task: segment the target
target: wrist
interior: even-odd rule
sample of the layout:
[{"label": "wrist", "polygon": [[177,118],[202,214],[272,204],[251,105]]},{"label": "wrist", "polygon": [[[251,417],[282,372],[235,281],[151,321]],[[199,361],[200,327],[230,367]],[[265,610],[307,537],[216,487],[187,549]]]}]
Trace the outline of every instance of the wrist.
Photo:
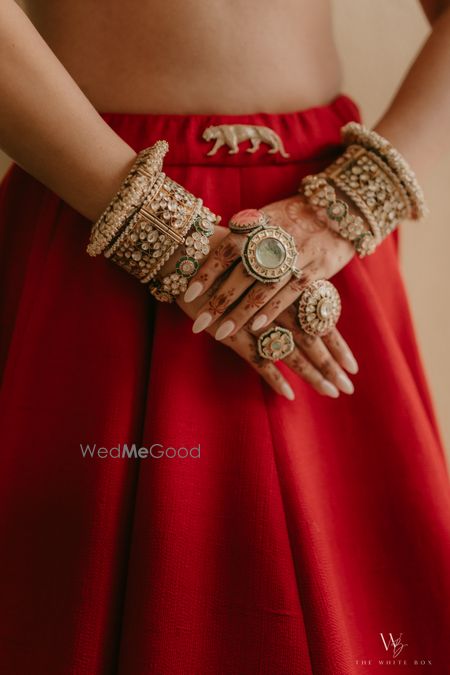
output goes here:
[{"label": "wrist", "polygon": [[305,177],[302,181],[300,191],[308,202],[316,211],[322,209],[326,212],[329,226],[353,244],[360,258],[373,253],[378,245],[393,231],[402,220],[410,218],[419,219],[426,211],[423,194],[415,175],[404,158],[386,139],[356,123],[348,123],[342,130],[342,137],[347,146],[341,156],[321,173]]},{"label": "wrist", "polygon": [[201,200],[166,175],[162,170],[164,157],[168,150],[168,142],[160,140],[150,147],[140,151],[135,157],[118,191],[93,226],[87,251],[92,257],[102,253],[144,284],[157,300],[171,302],[186,289],[188,281],[197,271],[203,259],[210,253],[210,239],[220,218],[210,211]]},{"label": "wrist", "polygon": [[130,171],[137,158],[137,153],[125,143],[114,155],[113,160],[109,159],[108,163],[97,169],[95,177],[92,181],[94,188],[88,191],[84,196],[83,203],[78,210],[92,222],[96,222],[100,217],[119,190]]},{"label": "wrist", "polygon": [[[215,248],[227,235],[229,233],[228,228],[218,225],[216,225],[213,233],[209,239],[209,242],[211,250]],[[181,254],[179,247],[171,256],[162,268],[159,274],[163,277],[174,272],[176,268],[176,264]]]}]

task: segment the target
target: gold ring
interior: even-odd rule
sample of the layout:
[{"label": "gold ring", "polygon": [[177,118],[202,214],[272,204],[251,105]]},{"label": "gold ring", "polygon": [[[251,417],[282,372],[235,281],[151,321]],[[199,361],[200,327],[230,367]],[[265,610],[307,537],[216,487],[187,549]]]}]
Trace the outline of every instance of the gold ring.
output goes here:
[{"label": "gold ring", "polygon": [[269,225],[270,219],[266,213],[261,210],[255,209],[246,209],[238,212],[232,216],[229,222],[229,227],[230,231],[240,234],[247,234],[261,227],[265,227]]},{"label": "gold ring", "polygon": [[335,326],[339,318],[341,311],[341,302],[339,294],[333,284],[326,280],[317,280],[308,284],[303,290],[299,298],[298,307],[298,323],[305,333],[316,336],[323,336],[329,333]]},{"label": "gold ring", "polygon": [[273,361],[280,360],[291,354],[295,347],[293,336],[291,331],[280,326],[276,326],[267,330],[260,335],[257,342],[258,352],[263,358]]}]

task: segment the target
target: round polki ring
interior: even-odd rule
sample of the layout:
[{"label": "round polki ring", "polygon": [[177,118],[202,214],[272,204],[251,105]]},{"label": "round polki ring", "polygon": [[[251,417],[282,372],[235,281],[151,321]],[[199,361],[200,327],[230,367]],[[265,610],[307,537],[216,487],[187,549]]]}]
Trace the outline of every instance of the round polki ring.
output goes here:
[{"label": "round polki ring", "polygon": [[268,215],[261,210],[255,209],[246,209],[238,212],[232,216],[229,222],[229,228],[232,232],[240,234],[247,234],[261,227],[265,227],[269,225],[270,219]]},{"label": "round polki ring", "polygon": [[339,294],[333,284],[326,280],[317,280],[308,284],[301,293],[298,303],[298,323],[305,333],[316,336],[324,336],[332,330],[338,321],[341,311],[341,302]]},{"label": "round polki ring", "polygon": [[257,342],[258,352],[261,357],[273,361],[280,360],[291,354],[295,347],[293,336],[289,330],[279,326],[275,326],[275,327],[268,329],[259,336]]},{"label": "round polki ring", "polygon": [[256,279],[264,283],[276,282],[292,271],[298,254],[293,237],[281,228],[274,226],[260,228],[251,233],[246,242],[242,256],[244,266],[248,273]]}]

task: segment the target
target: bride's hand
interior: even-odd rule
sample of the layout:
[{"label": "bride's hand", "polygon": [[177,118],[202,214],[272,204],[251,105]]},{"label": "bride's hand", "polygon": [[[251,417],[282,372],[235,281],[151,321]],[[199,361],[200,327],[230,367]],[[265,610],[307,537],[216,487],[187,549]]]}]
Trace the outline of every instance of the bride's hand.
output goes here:
[{"label": "bride's hand", "polygon": [[[336,388],[351,394],[354,387],[342,369],[355,374],[358,368],[355,358],[339,332],[335,329],[323,338],[306,335],[299,327],[295,319],[295,311],[292,305],[308,282],[314,279],[330,277],[345,265],[355,253],[352,246],[332,232],[298,196],[269,205],[263,209],[271,216],[272,224],[280,225],[295,237],[303,270],[302,280],[288,279],[267,285],[256,281],[246,273],[239,259],[246,240],[245,236],[229,232],[224,228],[220,228],[219,243],[215,240],[213,250],[191,282],[185,297],[189,304],[196,300],[189,313],[197,317],[193,328],[195,332],[205,329],[211,334],[231,345],[231,338],[237,337],[243,328],[250,335],[268,328],[277,317],[277,324],[285,324],[292,331],[302,356],[301,376],[313,385],[322,394],[337,395]],[[204,294],[212,288],[213,284],[218,287],[200,299],[198,294]],[[250,330],[247,322],[254,315]],[[228,274],[221,282],[221,275]]]},{"label": "bride's hand", "polygon": [[[350,393],[354,390],[351,382],[339,367],[335,359],[339,359],[339,354],[347,351],[352,359],[351,352],[336,329],[325,340],[307,335],[300,329],[296,321],[296,312],[291,306],[278,317],[277,324],[291,331],[296,345],[294,351],[283,359],[283,363],[294,373],[308,383],[320,394],[334,398],[339,397],[339,391],[333,382],[337,383],[340,389]],[[235,333],[220,342],[233,350],[258,372],[274,391],[290,400],[295,398],[292,387],[274,362],[261,357],[257,348],[257,335],[263,331],[252,331],[248,326],[244,326]],[[188,303],[179,298],[176,303],[189,317],[194,318],[205,303],[207,298],[207,293]],[[206,328],[207,333],[214,337],[214,327]],[[342,373],[344,377],[344,382],[340,377]]]}]

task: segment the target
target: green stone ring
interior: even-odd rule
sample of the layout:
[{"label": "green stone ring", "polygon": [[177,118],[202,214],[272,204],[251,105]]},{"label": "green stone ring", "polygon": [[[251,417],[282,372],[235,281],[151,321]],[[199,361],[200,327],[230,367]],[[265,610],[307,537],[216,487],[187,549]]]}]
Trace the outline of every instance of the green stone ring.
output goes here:
[{"label": "green stone ring", "polygon": [[276,282],[292,271],[298,254],[294,240],[292,236],[279,227],[270,226],[257,228],[248,236],[242,256],[244,266],[248,273],[256,279],[264,283]]},{"label": "green stone ring", "polygon": [[280,326],[276,326],[267,330],[260,335],[257,343],[259,355],[263,358],[273,361],[280,360],[291,354],[295,347],[293,335],[291,331]]}]

